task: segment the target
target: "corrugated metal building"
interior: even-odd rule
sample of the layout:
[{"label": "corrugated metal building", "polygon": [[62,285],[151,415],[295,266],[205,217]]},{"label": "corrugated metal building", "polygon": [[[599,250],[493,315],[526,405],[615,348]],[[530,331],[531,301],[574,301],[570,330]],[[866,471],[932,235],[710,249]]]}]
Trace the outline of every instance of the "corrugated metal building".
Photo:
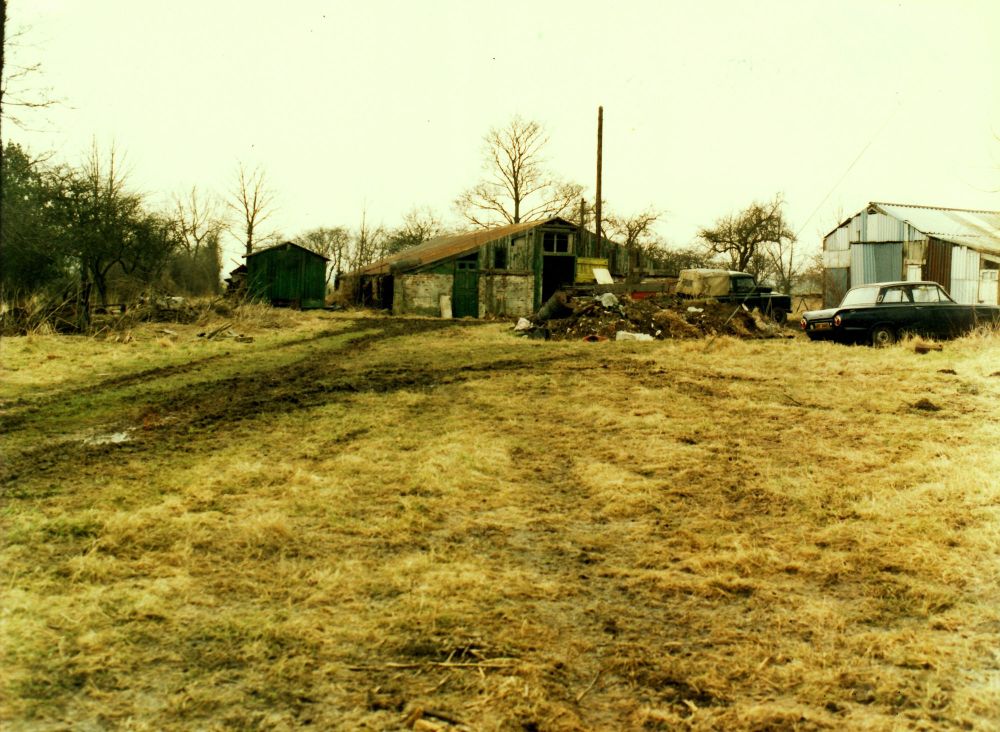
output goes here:
[{"label": "corrugated metal building", "polygon": [[273,305],[299,307],[303,309],[324,307],[325,302],[327,258],[292,242],[284,243],[256,251],[246,256],[246,278],[247,296],[252,299],[267,301]]},{"label": "corrugated metal building", "polygon": [[637,256],[604,237],[599,244],[595,234],[561,217],[554,217],[546,220],[517,223],[494,228],[438,237],[383,259],[348,275],[344,283],[357,303],[392,309],[393,314],[441,315],[443,297],[448,299],[454,317],[523,316],[534,312],[557,290],[565,285],[592,279],[592,266],[608,266],[615,275],[654,268],[655,263],[645,255]]},{"label": "corrugated metal building", "polygon": [[835,306],[850,287],[881,281],[904,280],[928,280],[937,282],[946,288],[956,301],[969,304],[982,303],[997,304],[1000,294],[998,290],[998,273],[1000,269],[1000,212],[872,202],[864,209],[844,222],[824,237],[823,246],[824,268],[824,305]]}]

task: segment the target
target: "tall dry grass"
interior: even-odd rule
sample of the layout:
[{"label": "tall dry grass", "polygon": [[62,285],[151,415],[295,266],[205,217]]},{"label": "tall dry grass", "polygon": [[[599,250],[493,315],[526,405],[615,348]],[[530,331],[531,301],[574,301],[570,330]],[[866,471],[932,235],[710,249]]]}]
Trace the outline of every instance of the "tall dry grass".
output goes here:
[{"label": "tall dry grass", "polygon": [[[141,385],[94,382],[88,409],[58,399],[72,384],[40,369],[36,391],[27,374],[4,417],[12,420],[3,524],[5,689],[0,716],[11,729],[75,727],[333,729],[992,729],[1000,714],[997,630],[1000,626],[1000,455],[997,450],[1000,343],[983,334],[920,356],[907,344],[881,350],[805,342],[720,340],[646,344],[547,343],[515,340],[500,326],[461,326],[410,336],[383,319],[298,315],[295,329],[195,368],[150,375]],[[198,336],[179,334],[172,350],[149,338],[102,347],[139,354],[119,372],[171,364]],[[32,374],[64,341],[40,339],[18,351],[13,366]],[[134,427],[124,443],[84,447],[65,436]],[[27,435],[43,447],[54,423],[67,456],[30,452]]]}]

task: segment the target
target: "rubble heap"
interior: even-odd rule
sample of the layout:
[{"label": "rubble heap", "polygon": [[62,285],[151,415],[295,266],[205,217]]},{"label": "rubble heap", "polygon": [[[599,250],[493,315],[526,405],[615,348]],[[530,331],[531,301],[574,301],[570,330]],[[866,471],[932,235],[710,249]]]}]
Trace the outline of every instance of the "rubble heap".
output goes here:
[{"label": "rubble heap", "polygon": [[721,335],[749,338],[789,337],[789,330],[742,307],[710,300],[693,301],[670,295],[662,295],[636,300],[626,296],[620,298],[609,294],[594,297],[572,298],[558,293],[529,320],[523,319],[515,329],[520,334],[530,337],[560,340],[635,340],[693,338]]}]

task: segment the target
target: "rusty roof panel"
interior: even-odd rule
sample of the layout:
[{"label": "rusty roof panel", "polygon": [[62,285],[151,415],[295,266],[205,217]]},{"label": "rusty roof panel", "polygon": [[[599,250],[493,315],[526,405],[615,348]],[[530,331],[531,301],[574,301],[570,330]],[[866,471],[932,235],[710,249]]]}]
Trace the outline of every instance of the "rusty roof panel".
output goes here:
[{"label": "rusty roof panel", "polygon": [[571,222],[560,217],[554,217],[549,219],[524,222],[457,234],[440,236],[382,259],[351,274],[360,275],[377,275],[388,274],[394,265],[399,265],[408,271],[429,263],[470,253],[490,242],[508,237],[556,221],[575,227]]}]

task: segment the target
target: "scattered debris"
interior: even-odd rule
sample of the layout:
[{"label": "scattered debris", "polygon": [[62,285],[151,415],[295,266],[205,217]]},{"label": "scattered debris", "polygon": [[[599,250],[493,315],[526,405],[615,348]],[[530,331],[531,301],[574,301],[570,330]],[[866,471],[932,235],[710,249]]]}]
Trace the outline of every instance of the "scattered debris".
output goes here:
[{"label": "scattered debris", "polygon": [[565,293],[557,290],[539,310],[535,317],[535,320],[542,322],[552,319],[561,318],[573,313],[573,309],[569,304],[569,296]]},{"label": "scattered debris", "polygon": [[235,342],[240,343],[254,343],[254,337],[250,336],[240,335],[235,337]]},{"label": "scattered debris", "polygon": [[616,341],[652,341],[655,339],[652,335],[644,333],[637,333],[625,331],[617,331],[615,337]]},{"label": "scattered debris", "polygon": [[91,446],[112,445],[127,442],[131,439],[130,434],[133,429],[127,429],[122,431],[92,436],[84,439],[83,444]]},{"label": "scattered debris", "polygon": [[917,341],[914,345],[914,351],[919,354],[925,354],[931,351],[943,351],[943,345],[939,343],[931,343],[923,341]]},{"label": "scattered debris", "polygon": [[232,323],[226,323],[208,332],[199,333],[197,337],[204,337],[208,340],[212,340],[231,327]]},{"label": "scattered debris", "polygon": [[614,280],[608,269],[603,267],[594,267],[592,270],[596,282],[601,285],[609,285],[614,284]]},{"label": "scattered debris", "polygon": [[935,404],[925,397],[911,405],[912,408],[924,411],[940,411],[941,407]]},{"label": "scattered debris", "polygon": [[[635,299],[627,295],[617,296],[610,292],[599,296],[572,298],[562,292],[556,292],[533,318],[520,320],[514,328],[516,335],[536,337],[535,332],[544,327],[548,337],[559,340],[583,340],[590,342],[605,340],[639,340],[693,338],[722,335],[749,338],[795,337],[790,330],[753,312],[729,304],[705,301],[695,307],[673,295],[661,294]],[[524,326],[526,320],[531,327]]]},{"label": "scattered debris", "polygon": [[519,318],[514,328],[515,332],[527,331],[532,329],[533,327],[532,323],[527,318]]},{"label": "scattered debris", "polygon": [[942,369],[938,369],[938,373],[948,374],[953,375],[957,375],[957,373],[954,369],[948,368],[944,368]]}]

